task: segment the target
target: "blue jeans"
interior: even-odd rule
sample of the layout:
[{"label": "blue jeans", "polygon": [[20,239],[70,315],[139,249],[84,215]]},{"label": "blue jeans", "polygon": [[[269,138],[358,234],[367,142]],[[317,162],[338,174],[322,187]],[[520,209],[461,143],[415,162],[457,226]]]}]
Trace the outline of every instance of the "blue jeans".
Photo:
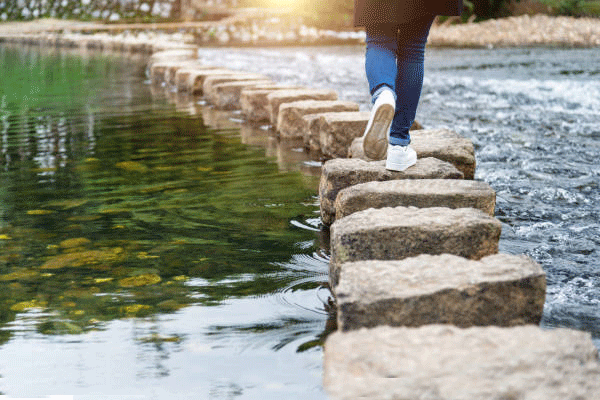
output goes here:
[{"label": "blue jeans", "polygon": [[398,25],[383,25],[366,27],[366,53],[365,67],[373,104],[381,91],[389,88],[395,93],[396,103],[395,113],[390,131],[390,144],[407,146],[410,142],[409,129],[414,121],[423,83],[425,47],[430,28],[435,16],[429,15]]}]

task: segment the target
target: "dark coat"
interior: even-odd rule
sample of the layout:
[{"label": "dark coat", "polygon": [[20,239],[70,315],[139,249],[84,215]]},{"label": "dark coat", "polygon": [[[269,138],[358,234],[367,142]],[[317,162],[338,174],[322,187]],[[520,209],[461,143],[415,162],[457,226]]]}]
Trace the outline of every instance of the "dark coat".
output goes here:
[{"label": "dark coat", "polygon": [[463,4],[462,0],[354,0],[354,27],[387,24],[399,24],[426,15],[460,15],[462,12]]}]

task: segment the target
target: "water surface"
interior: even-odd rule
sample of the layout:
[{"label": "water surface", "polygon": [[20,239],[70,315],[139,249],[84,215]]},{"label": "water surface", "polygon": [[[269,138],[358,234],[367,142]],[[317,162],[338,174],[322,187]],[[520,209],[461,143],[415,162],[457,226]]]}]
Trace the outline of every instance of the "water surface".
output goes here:
[{"label": "water surface", "polygon": [[[507,253],[528,255],[540,263],[547,273],[548,287],[542,326],[547,328],[566,327],[590,331],[600,347],[600,154],[600,51],[596,49],[527,48],[503,49],[430,49],[426,51],[425,82],[416,119],[427,128],[450,128],[474,141],[477,161],[476,179],[489,183],[497,193],[496,215],[504,224],[499,250]],[[199,54],[208,64],[218,59],[221,64],[249,71],[266,73],[285,83],[336,89],[341,98],[358,102],[363,110],[368,110],[370,101],[364,69],[364,48],[359,46],[271,49],[201,49]]]},{"label": "water surface", "polygon": [[[322,398],[320,341],[326,328],[328,291],[323,287],[328,266],[320,251],[316,199],[317,177],[300,172],[303,159],[286,168],[262,146],[243,144],[239,126],[226,118],[218,129],[204,121],[211,114],[191,101],[181,111],[163,89],[149,87],[144,78],[145,61],[93,53],[88,55],[32,48],[0,47],[1,76],[0,237],[0,393],[15,396],[38,396],[52,394],[76,394],[80,398],[99,399],[98,395],[153,399],[298,398]],[[265,130],[246,131],[245,141],[267,144],[273,142]]]}]

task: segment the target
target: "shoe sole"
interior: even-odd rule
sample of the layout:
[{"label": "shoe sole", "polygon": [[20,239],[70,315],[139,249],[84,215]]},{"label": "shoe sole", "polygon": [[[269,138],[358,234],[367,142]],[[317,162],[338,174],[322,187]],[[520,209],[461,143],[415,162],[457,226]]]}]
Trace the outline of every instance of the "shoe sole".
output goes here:
[{"label": "shoe sole", "polygon": [[395,112],[394,107],[388,104],[383,104],[375,111],[372,122],[368,130],[365,134],[363,144],[363,148],[366,155],[371,159],[378,160],[385,158],[388,144],[388,134]]}]

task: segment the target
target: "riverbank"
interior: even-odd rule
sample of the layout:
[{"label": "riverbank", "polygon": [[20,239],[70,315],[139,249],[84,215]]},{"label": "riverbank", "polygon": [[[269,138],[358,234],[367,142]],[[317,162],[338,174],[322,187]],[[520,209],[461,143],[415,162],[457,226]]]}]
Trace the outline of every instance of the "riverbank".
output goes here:
[{"label": "riverbank", "polygon": [[[0,24],[0,36],[71,33],[77,35],[85,35],[89,38],[99,35],[111,35],[135,40],[136,37],[145,37],[160,32],[164,35],[173,35],[172,39],[190,44],[206,46],[264,46],[336,44],[363,44],[366,36],[363,30],[341,32],[304,26],[300,18],[285,13],[271,14],[260,13],[256,10],[246,10],[220,21],[156,24],[108,24],[46,19],[27,22],[9,22]],[[588,18],[554,17],[544,15],[524,16],[453,25],[436,24],[432,28],[428,44],[433,47],[480,48],[549,46],[560,47],[600,47],[600,19]]]},{"label": "riverbank", "polygon": [[483,22],[444,26],[442,25],[434,26],[431,31],[429,41],[430,45],[441,47],[500,47],[546,46],[569,47],[595,47],[600,46],[600,19],[564,17],[553,17],[545,15],[537,15],[533,16],[523,15],[523,16],[484,21]]}]

